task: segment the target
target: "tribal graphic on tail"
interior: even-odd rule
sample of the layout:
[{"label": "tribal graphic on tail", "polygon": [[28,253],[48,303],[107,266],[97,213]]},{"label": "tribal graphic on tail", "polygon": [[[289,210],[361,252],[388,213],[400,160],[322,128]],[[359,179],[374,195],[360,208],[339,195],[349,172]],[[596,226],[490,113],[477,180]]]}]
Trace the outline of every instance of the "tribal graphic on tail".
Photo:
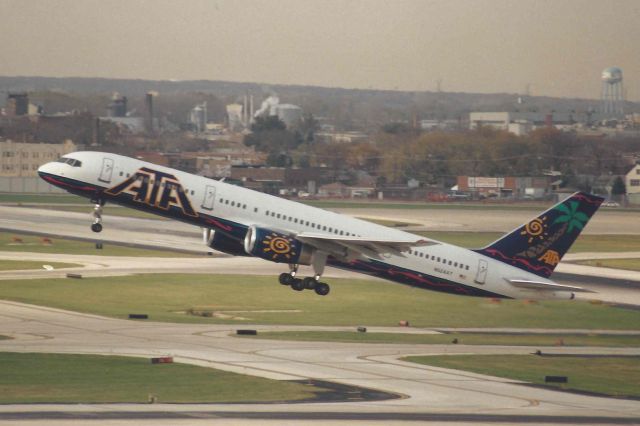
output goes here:
[{"label": "tribal graphic on tail", "polygon": [[592,216],[603,202],[603,198],[582,192],[578,192],[543,213],[537,217],[496,241],[483,249],[475,250],[477,252],[543,277],[549,277],[564,255],[569,249]]}]

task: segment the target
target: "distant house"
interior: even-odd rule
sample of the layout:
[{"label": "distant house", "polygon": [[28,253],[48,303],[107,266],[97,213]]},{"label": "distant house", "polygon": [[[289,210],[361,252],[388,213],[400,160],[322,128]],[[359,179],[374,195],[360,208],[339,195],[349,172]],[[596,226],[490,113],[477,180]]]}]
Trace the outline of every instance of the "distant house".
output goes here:
[{"label": "distant house", "polygon": [[625,178],[626,192],[629,203],[634,204],[640,204],[640,163],[635,165],[626,173]]},{"label": "distant house", "polygon": [[346,198],[350,196],[350,192],[347,186],[339,182],[332,183],[320,186],[318,190],[318,197],[329,198]]}]

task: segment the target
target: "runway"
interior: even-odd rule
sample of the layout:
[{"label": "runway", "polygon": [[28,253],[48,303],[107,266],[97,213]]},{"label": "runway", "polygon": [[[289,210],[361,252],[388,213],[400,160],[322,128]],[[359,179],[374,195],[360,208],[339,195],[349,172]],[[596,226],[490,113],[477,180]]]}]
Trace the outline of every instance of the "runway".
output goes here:
[{"label": "runway", "polygon": [[[24,413],[24,419],[45,420],[37,416],[64,419],[89,417],[110,419],[112,413],[130,413],[128,418],[157,418],[159,413],[174,413],[157,420],[188,419],[191,412],[205,413],[213,418],[220,412],[237,419],[253,420],[280,418],[285,412],[290,420],[337,420],[341,419],[390,421],[403,419],[421,421],[447,414],[454,421],[467,420],[485,422],[515,421],[521,416],[542,416],[538,420],[553,419],[550,423],[594,424],[592,419],[598,418],[601,424],[618,424],[623,419],[640,422],[640,402],[565,393],[525,386],[515,381],[403,362],[398,357],[414,354],[472,353],[491,354],[528,354],[538,349],[532,347],[366,344],[349,344],[314,342],[294,342],[239,338],[231,336],[236,329],[229,325],[197,325],[126,321],[10,302],[0,302],[0,334],[14,336],[14,340],[0,341],[0,350],[18,352],[42,352],[127,355],[144,357],[172,355],[177,361],[280,380],[318,379],[401,394],[403,398],[384,401],[305,404],[159,404],[13,405],[0,407],[0,419],[16,418],[18,413]],[[579,348],[553,347],[544,350],[549,353],[612,354],[640,355],[640,348]],[[255,326],[259,330],[287,330],[287,326]]]},{"label": "runway", "polygon": [[[281,380],[317,379],[370,389],[377,389],[401,395],[400,399],[330,403],[268,404],[97,404],[61,405],[34,404],[0,406],[0,421],[21,424],[67,424],[71,422],[99,421],[103,424],[202,424],[213,421],[223,424],[297,424],[318,422],[340,424],[348,420],[360,424],[381,423],[426,422],[452,424],[514,424],[523,422],[541,424],[640,424],[640,401],[595,397],[531,387],[515,381],[404,362],[397,359],[406,355],[468,353],[491,354],[526,354],[539,349],[531,347],[366,344],[281,341],[233,338],[233,325],[196,325],[127,321],[10,302],[0,302],[0,334],[15,338],[0,341],[1,351],[112,354],[147,357],[172,354],[177,361]],[[35,260],[80,262],[83,275],[117,275],[139,272],[182,272],[275,274],[282,271],[282,266],[255,259],[218,257],[181,258],[178,264],[165,258],[145,259],[144,265],[132,258],[30,254]],[[173,247],[206,253],[196,228],[175,222],[111,217],[106,220],[101,239]],[[90,238],[89,215],[0,206],[0,228]],[[640,348],[579,348],[555,347],[545,348],[545,352],[563,353],[640,355]],[[69,271],[0,272],[0,279],[56,277]],[[606,289],[611,299],[629,301],[638,288]],[[258,331],[302,329],[298,327],[255,325]],[[330,269],[326,276],[361,276]],[[26,255],[4,252],[0,258]],[[615,272],[594,268],[601,275]]]}]

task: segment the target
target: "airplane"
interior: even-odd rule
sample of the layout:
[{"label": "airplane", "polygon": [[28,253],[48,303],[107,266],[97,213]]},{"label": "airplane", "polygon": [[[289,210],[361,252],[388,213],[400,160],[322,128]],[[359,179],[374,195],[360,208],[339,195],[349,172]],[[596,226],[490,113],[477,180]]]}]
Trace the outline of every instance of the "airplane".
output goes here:
[{"label": "airplane", "polygon": [[[529,299],[573,299],[576,292],[589,292],[581,287],[557,284],[549,278],[560,261],[604,199],[584,192],[577,192],[484,248],[471,250],[230,184],[132,158],[104,152],[75,152],[43,165],[37,170],[42,179],[73,194],[88,198],[94,205],[92,231],[101,232],[103,206],[109,202],[171,218],[202,228],[204,243],[212,249],[235,256],[252,256],[288,265],[289,270],[280,274],[279,282],[297,291],[308,289],[324,297],[331,288],[321,280],[326,265],[357,272],[424,289],[460,295],[496,298]],[[314,275],[300,278],[298,272],[299,265],[311,265]]]}]

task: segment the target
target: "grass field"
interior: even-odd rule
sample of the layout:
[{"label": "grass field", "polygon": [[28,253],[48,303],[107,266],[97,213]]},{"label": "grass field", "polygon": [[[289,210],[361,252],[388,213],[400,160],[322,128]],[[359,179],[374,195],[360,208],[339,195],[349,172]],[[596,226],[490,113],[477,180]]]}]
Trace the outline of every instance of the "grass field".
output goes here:
[{"label": "grass field", "polygon": [[212,369],[182,364],[151,364],[149,359],[107,356],[42,354],[28,353],[0,353],[0,404],[27,403],[147,403],[150,395],[154,395],[160,403],[265,402],[307,399],[315,396],[310,386],[292,382],[271,380]]},{"label": "grass field", "polygon": [[453,333],[447,334],[421,334],[329,331],[290,331],[286,332],[260,332],[258,336],[241,336],[241,337],[279,340],[363,343],[389,343],[412,344],[452,344],[455,338],[456,344],[471,345],[498,345],[521,346],[586,346],[609,347],[640,347],[640,336],[630,335],[596,335],[556,334],[552,335],[528,334]]},{"label": "grass field", "polygon": [[636,271],[640,271],[640,259],[598,259],[592,260],[579,261],[575,263],[592,266],[613,268],[620,269]]},{"label": "grass field", "polygon": [[155,250],[122,246],[104,243],[102,249],[96,249],[95,243],[52,237],[47,239],[51,241],[51,244],[42,237],[31,235],[22,234],[15,232],[0,232],[0,251],[23,252],[50,253],[58,253],[84,255],[127,256],[162,257],[184,257],[193,255],[165,250]]},{"label": "grass field", "polygon": [[[640,322],[640,311],[577,301],[550,301],[535,303],[523,301],[505,300],[497,303],[487,299],[443,294],[380,281],[345,279],[331,279],[332,292],[323,298],[310,291],[296,292],[278,283],[276,277],[229,275],[201,275],[164,274],[120,277],[69,279],[10,280],[0,281],[0,298],[10,300],[127,319],[129,313],[146,313],[155,321],[249,324],[267,324],[395,326],[402,319],[417,327],[515,327],[611,329],[637,329]],[[186,314],[190,309],[199,315]]]},{"label": "grass field", "polygon": [[455,355],[453,356],[431,356],[409,357],[404,360],[434,366],[469,371],[477,373],[524,381],[536,384],[545,384],[544,379],[546,375],[568,376],[568,384],[551,386],[597,393],[614,396],[623,396],[640,397],[640,367],[640,358],[602,357],[595,358],[587,357],[562,357],[527,355]]},{"label": "grass field", "polygon": [[82,266],[77,264],[56,262],[36,261],[37,260],[24,261],[0,260],[0,271],[22,270],[43,269],[44,264],[52,266],[55,269],[68,268]]}]

